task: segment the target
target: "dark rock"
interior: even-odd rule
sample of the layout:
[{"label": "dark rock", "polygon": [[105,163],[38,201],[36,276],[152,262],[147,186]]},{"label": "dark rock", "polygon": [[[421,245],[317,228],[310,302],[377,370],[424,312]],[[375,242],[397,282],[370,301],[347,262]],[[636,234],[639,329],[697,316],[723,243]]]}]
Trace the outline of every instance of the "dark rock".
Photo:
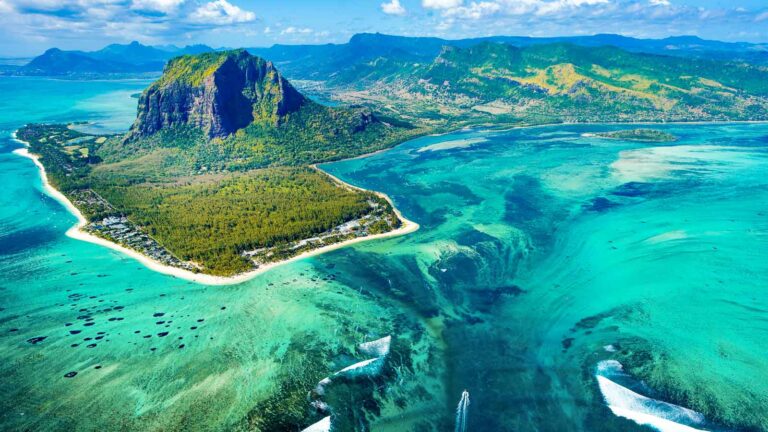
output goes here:
[{"label": "dark rock", "polygon": [[28,343],[32,344],[36,344],[41,342],[47,338],[46,336],[42,336],[40,337],[34,337],[27,340]]},{"label": "dark rock", "polygon": [[72,378],[76,376],[79,373],[75,371],[72,371],[67,373],[63,376],[66,378]]},{"label": "dark rock", "polygon": [[[228,136],[257,120],[269,122],[277,126],[286,115],[297,111],[307,100],[277,71],[272,63],[251,55],[244,50],[237,50],[207,55],[203,56],[218,56],[210,60],[216,69],[209,72],[196,71],[204,74],[199,82],[185,77],[185,70],[192,69],[187,63],[191,59],[182,57],[170,61],[166,67],[166,74],[143,92],[139,100],[137,119],[126,137],[126,141],[151,135],[164,128],[190,126],[201,129],[210,138]],[[176,71],[180,71],[180,77],[164,79]]]}]

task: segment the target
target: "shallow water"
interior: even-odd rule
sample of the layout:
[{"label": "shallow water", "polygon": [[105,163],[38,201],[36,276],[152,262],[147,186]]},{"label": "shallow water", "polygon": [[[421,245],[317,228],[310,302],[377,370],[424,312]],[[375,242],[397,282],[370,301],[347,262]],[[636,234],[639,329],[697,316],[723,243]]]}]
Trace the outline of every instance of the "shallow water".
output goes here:
[{"label": "shallow water", "polygon": [[[658,127],[681,137],[677,143],[647,144],[583,137],[582,133],[621,129],[614,125],[542,127],[501,132],[470,131],[415,140],[373,157],[325,165],[326,170],[354,184],[388,193],[406,216],[422,225],[420,230],[405,237],[369,242],[283,266],[238,286],[206,287],[157,274],[113,251],[63,236],[76,219],[40,191],[40,178],[31,162],[10,153],[18,144],[0,140],[0,180],[6,189],[0,201],[0,423],[5,430],[132,429],[295,430],[325,418],[309,404],[329,406],[337,430],[453,430],[464,389],[470,396],[464,420],[468,431],[645,430],[613,414],[602,399],[594,371],[601,360],[616,359],[644,383],[644,395],[700,411],[711,424],[768,430],[767,348],[768,328],[768,125],[664,125]],[[104,131],[129,127],[137,100],[128,97],[146,82],[13,81],[2,77],[0,87],[8,95],[0,107],[0,129],[4,137],[26,121],[95,120]],[[389,353],[360,349],[357,345],[392,335]],[[381,359],[337,375],[343,369],[373,358]]]}]

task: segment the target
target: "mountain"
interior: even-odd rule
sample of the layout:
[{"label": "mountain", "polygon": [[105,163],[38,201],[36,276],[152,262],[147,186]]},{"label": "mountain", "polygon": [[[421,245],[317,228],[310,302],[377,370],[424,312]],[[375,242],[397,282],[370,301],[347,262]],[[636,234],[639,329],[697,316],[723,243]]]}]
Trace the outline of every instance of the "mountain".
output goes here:
[{"label": "mountain", "polygon": [[174,47],[170,50],[144,45],[134,41],[129,44],[111,44],[100,50],[91,52],[77,51],[65,51],[55,48],[50,49],[41,55],[33,59],[27,64],[16,70],[16,74],[51,76],[125,74],[158,72],[162,71],[164,64],[171,58],[181,55],[213,51],[212,48],[202,45],[195,45],[182,48]]},{"label": "mountain", "polygon": [[169,62],[162,77],[151,85],[140,97],[137,119],[130,132],[129,139],[134,139],[153,134],[163,128],[171,128],[179,126],[190,126],[202,129],[208,137],[225,137],[256,121],[265,121],[276,126],[290,113],[298,111],[308,101],[286,81],[270,62],[251,56],[244,49],[225,53],[207,53],[195,56],[178,57]]},{"label": "mountain", "polygon": [[518,47],[563,43],[586,47],[596,47],[611,46],[638,53],[659,54],[678,57],[697,58],[750,63],[760,65],[768,65],[768,44],[734,43],[704,40],[693,36],[682,36],[659,39],[639,39],[619,35],[601,34],[590,36],[558,37],[541,38],[517,36],[498,36],[453,40],[430,37],[409,37],[367,33],[355,34],[347,44],[306,45],[276,45],[266,48],[249,48],[250,52],[276,62],[287,76],[293,79],[311,79],[322,80],[330,78],[340,71],[381,57],[416,62],[434,59],[444,46],[467,48],[488,42],[501,43]]},{"label": "mountain", "polygon": [[343,99],[389,106],[400,113],[423,118],[425,113],[456,118],[490,115],[498,121],[503,117],[525,119],[536,117],[545,121],[718,120],[752,120],[768,118],[768,71],[764,67],[691,58],[685,58],[630,52],[610,46],[586,47],[562,43],[521,47],[500,43],[485,42],[466,48],[447,46],[431,62],[417,63],[391,58],[381,58],[347,68],[334,74],[327,83]]},{"label": "mountain", "polygon": [[18,71],[23,74],[28,75],[52,75],[71,74],[94,73],[127,72],[128,66],[122,63],[116,63],[109,61],[98,60],[84,54],[77,52],[65,51],[55,48],[48,50],[43,54],[33,59],[27,64],[21,67]]},{"label": "mountain", "polygon": [[82,133],[64,125],[28,125],[17,132],[20,139],[30,143],[30,151],[39,156],[52,184],[61,191],[83,212],[89,222],[85,229],[95,235],[112,240],[171,266],[217,275],[231,275],[323,246],[361,236],[395,230],[401,222],[387,201],[376,194],[347,187],[308,165],[360,155],[390,147],[427,131],[377,115],[369,107],[325,107],[305,97],[292,86],[271,63],[242,50],[180,56],[168,62],[161,77],[141,94],[135,123],[126,136],[99,137]]},{"label": "mountain", "polygon": [[420,37],[416,38],[364,33],[354,35],[347,44],[303,45],[277,45],[267,48],[249,48],[248,51],[279,64],[284,73],[294,79],[326,79],[341,70],[359,63],[373,60],[380,57],[395,57],[401,60],[423,61],[433,59],[449,41],[437,38]]},{"label": "mountain", "polygon": [[101,154],[106,161],[124,161],[173,148],[179,156],[178,161],[188,169],[227,170],[241,170],[267,166],[307,164],[349,157],[389,147],[403,137],[413,135],[417,130],[405,124],[377,115],[369,108],[351,106],[334,108],[321,105],[305,97],[294,88],[271,63],[241,49],[178,57],[168,62],[161,77],[142,93],[139,99],[137,119],[123,140],[111,141],[103,146]]}]

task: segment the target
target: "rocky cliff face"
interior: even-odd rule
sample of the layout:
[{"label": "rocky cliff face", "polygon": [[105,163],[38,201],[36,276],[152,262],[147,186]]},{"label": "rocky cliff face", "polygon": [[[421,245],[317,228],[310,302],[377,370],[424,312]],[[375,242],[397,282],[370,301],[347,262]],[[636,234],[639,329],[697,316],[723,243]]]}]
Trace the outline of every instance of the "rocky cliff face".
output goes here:
[{"label": "rocky cliff face", "polygon": [[126,139],[133,139],[150,135],[164,128],[180,126],[190,126],[202,129],[210,138],[227,136],[254,122],[264,122],[278,126],[286,115],[296,111],[308,101],[275,69],[272,63],[251,55],[242,50],[224,52],[179,57],[169,62],[161,78],[144,91],[139,100],[137,119]]}]

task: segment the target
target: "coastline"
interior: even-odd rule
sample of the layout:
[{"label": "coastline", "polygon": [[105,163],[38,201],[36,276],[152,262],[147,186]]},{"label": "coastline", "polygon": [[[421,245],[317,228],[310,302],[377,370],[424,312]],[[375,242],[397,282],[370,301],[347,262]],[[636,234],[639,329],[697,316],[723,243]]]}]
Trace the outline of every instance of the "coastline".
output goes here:
[{"label": "coastline", "polygon": [[[230,285],[242,283],[281,265],[318,255],[361,242],[378,239],[401,236],[419,230],[418,224],[405,218],[394,205],[392,201],[386,194],[376,191],[368,191],[376,194],[389,202],[402,224],[400,228],[384,233],[355,238],[325,246],[305,252],[287,259],[265,264],[254,270],[232,276],[216,276],[193,272],[164,264],[134,250],[113,242],[85,232],[82,228],[88,224],[87,220],[77,207],[62,193],[52,186],[48,180],[47,173],[38,156],[29,151],[29,144],[17,138],[16,132],[12,132],[11,139],[22,144],[24,148],[16,149],[12,153],[32,160],[40,172],[43,188],[43,192],[60,203],[72,214],[77,218],[77,223],[66,231],[66,237],[99,245],[124,254],[136,260],[149,269],[163,274],[205,285]],[[328,176],[342,186],[362,191],[366,190],[347,183],[328,173],[313,164],[311,167]]]},{"label": "coastline", "polygon": [[[62,204],[79,222],[65,232],[68,237],[102,246],[124,254],[135,259],[149,269],[163,274],[205,285],[232,285],[242,283],[281,265],[318,255],[361,242],[404,235],[417,231],[420,227],[418,224],[404,217],[387,194],[377,191],[367,190],[348,183],[325,171],[315,163],[308,166],[329,177],[340,186],[375,194],[390,203],[394,212],[403,224],[400,228],[384,233],[354,238],[308,251],[284,260],[265,264],[256,269],[232,276],[217,276],[198,273],[166,265],[134,250],[88,233],[81,229],[87,224],[86,218],[66,196],[49,183],[45,169],[38,156],[28,152],[29,144],[17,138],[16,131],[11,134],[12,140],[20,143],[26,147],[14,150],[14,154],[31,159],[40,171],[44,192]],[[615,122],[593,123],[571,122],[513,126],[499,129],[489,129],[488,132],[502,132],[518,129],[575,125],[652,125],[675,124],[684,125],[705,124],[768,124],[768,121],[759,120],[755,121],[743,120],[741,121],[718,121],[708,122],[704,121],[684,122]],[[461,131],[471,130],[482,131],[488,126],[476,125],[478,126],[467,126],[451,131],[429,134],[424,136],[442,136]],[[401,144],[348,159],[361,159],[388,151]]]}]

